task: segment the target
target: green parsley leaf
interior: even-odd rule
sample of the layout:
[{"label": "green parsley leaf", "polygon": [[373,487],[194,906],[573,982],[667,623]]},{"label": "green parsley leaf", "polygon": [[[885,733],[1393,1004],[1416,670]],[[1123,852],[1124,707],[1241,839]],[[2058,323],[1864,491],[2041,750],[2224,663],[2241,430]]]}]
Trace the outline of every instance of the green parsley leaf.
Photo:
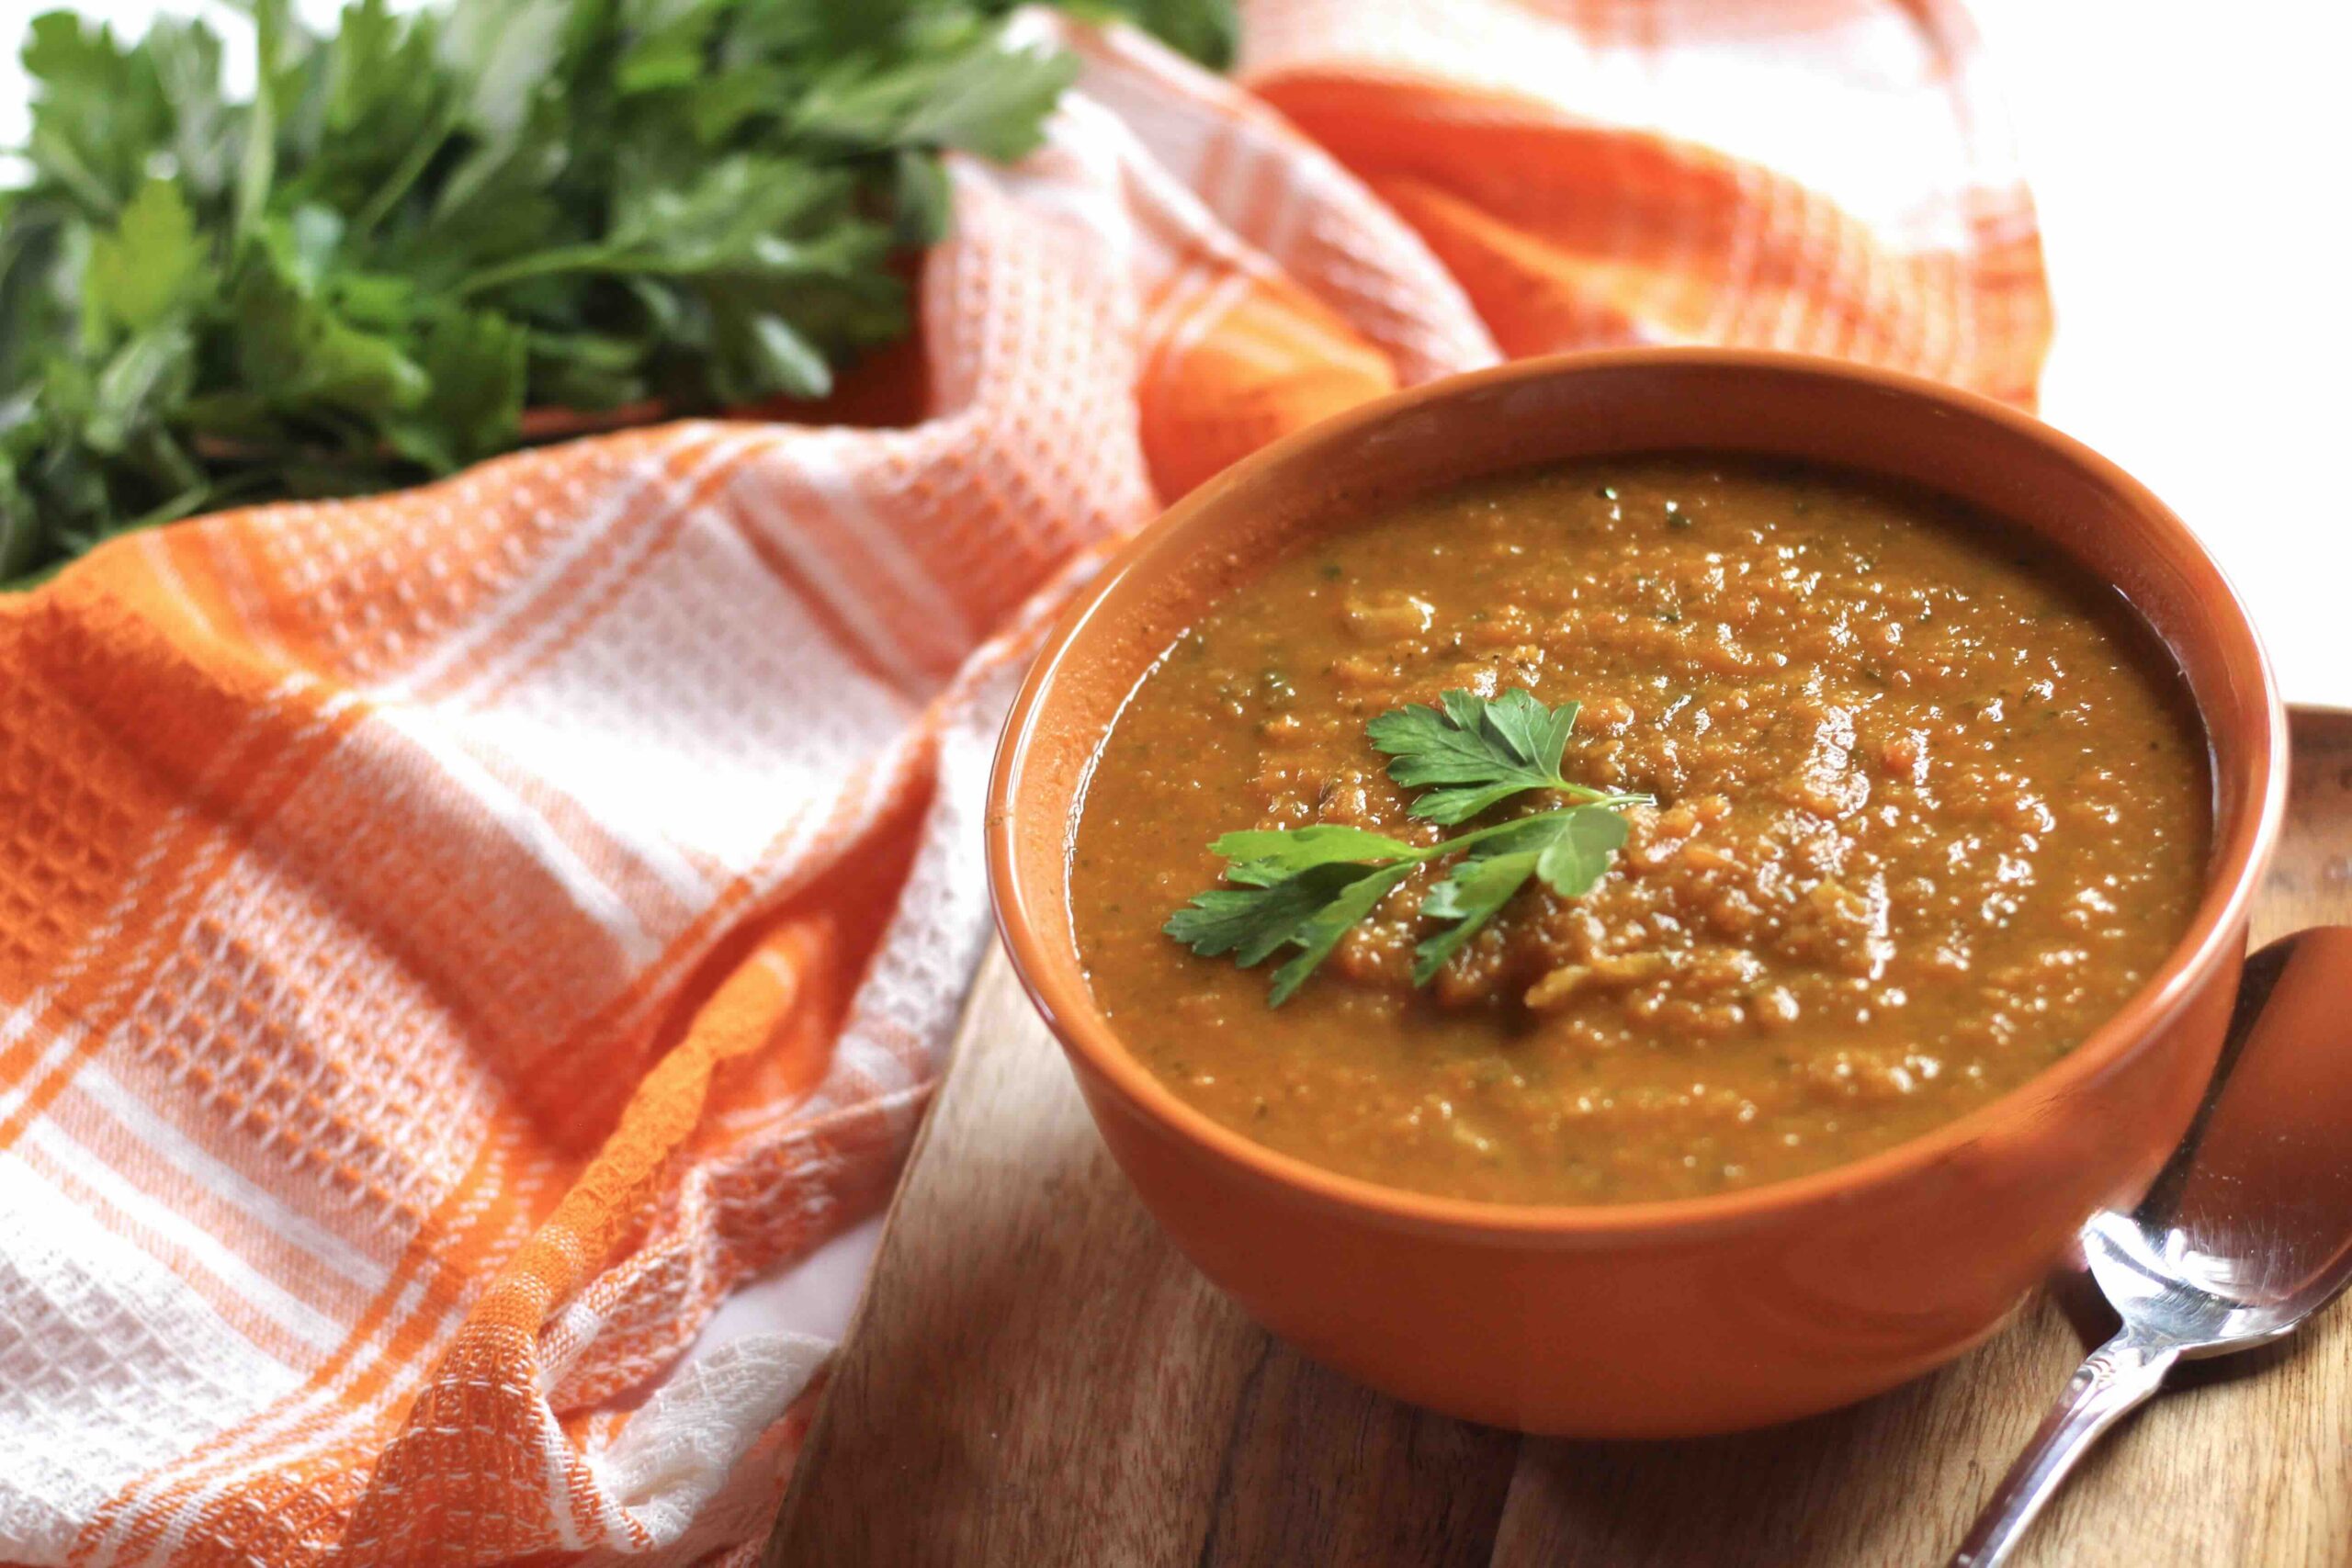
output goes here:
[{"label": "green parsley leaf", "polygon": [[425,374],[392,335],[356,328],[301,280],[279,248],[265,244],[249,254],[231,304],[235,324],[234,351],[242,380],[280,409],[311,409],[367,416],[403,412],[423,403],[430,385]]},{"label": "green parsley leaf", "polygon": [[1524,690],[1513,689],[1490,701],[1459,689],[1442,692],[1438,708],[1415,705],[1379,716],[1366,728],[1374,746],[1390,757],[1389,774],[1402,787],[1426,790],[1410,807],[1412,816],[1448,826],[1460,823],[1525,790],[1551,790],[1586,802],[1632,804],[1633,800],[1567,781],[1560,774],[1560,759],[1580,707],[1572,702],[1552,709]]},{"label": "green parsley leaf", "polygon": [[93,236],[85,287],[86,309],[134,333],[153,326],[202,290],[209,276],[209,246],[197,236],[191,207],[172,181],[150,177],[134,193],[113,229]]},{"label": "green parsley leaf", "polygon": [[1235,864],[1266,864],[1283,874],[1292,874],[1321,864],[1348,862],[1370,862],[1417,855],[1416,846],[1388,836],[1344,825],[1318,824],[1296,829],[1252,830],[1227,833],[1213,843],[1211,852]]},{"label": "green parsley leaf", "polygon": [[1072,57],[1005,48],[993,29],[973,24],[959,29],[936,28],[928,59],[886,72],[853,61],[814,84],[795,115],[794,129],[802,134],[859,144],[954,146],[1001,161],[1019,158],[1038,145],[1043,118],[1078,73]]},{"label": "green parsley leaf", "polygon": [[1518,819],[1471,848],[1447,878],[1430,888],[1420,908],[1423,917],[1454,923],[1417,945],[1414,984],[1424,985],[1533,875],[1565,897],[1581,897],[1596,884],[1628,835],[1625,820],[1614,810],[1601,806],[1584,806]]},{"label": "green parsley leaf", "polygon": [[1288,939],[1301,951],[1274,972],[1268,998],[1269,1007],[1285,1003],[1335,947],[1345,932],[1369,916],[1383,898],[1412,872],[1409,862],[1359,875],[1296,927]]},{"label": "green parsley leaf", "polygon": [[1165,932],[1206,957],[1232,953],[1243,967],[1253,966],[1291,942],[1298,927],[1351,886],[1381,869],[1375,866],[1329,864],[1290,876],[1270,875],[1258,865],[1246,863],[1228,870],[1228,879],[1239,886],[1202,892],[1169,919]]},{"label": "green parsley leaf", "polygon": [[1618,807],[1653,802],[1648,795],[1600,790],[1562,779],[1559,762],[1577,709],[1573,703],[1551,709],[1522,690],[1488,703],[1464,691],[1447,691],[1441,709],[1408,707],[1382,715],[1366,728],[1374,746],[1390,755],[1390,775],[1407,788],[1435,784],[1413,807],[1413,814],[1450,825],[1524,790],[1542,789],[1569,795],[1580,804],[1553,807],[1422,845],[1342,823],[1227,832],[1210,846],[1226,863],[1223,886],[1197,894],[1165,923],[1164,932],[1204,956],[1230,956],[1250,968],[1288,947],[1298,950],[1274,975],[1268,1005],[1284,1003],[1352,929],[1422,863],[1461,857],[1423,898],[1419,914],[1446,926],[1417,945],[1413,984],[1423,985],[1533,877],[1565,898],[1581,897],[1596,884],[1628,835]]},{"label": "green parsley leaf", "polygon": [[1240,18],[1235,0],[1062,0],[1062,7],[1085,19],[1126,18],[1143,27],[1167,43],[1213,70],[1228,68],[1238,54],[1240,38]]},{"label": "green parsley leaf", "polygon": [[1275,972],[1269,994],[1269,1006],[1284,1003],[1329,953],[1347,931],[1362,920],[1419,863],[1408,861],[1385,866],[1332,863],[1315,865],[1292,876],[1273,876],[1261,863],[1229,869],[1228,878],[1246,884],[1263,877],[1262,885],[1212,890],[1198,895],[1167,921],[1165,932],[1205,956],[1231,953],[1242,967],[1251,967],[1288,945],[1302,950]]},{"label": "green parsley leaf", "polygon": [[437,471],[448,471],[514,446],[525,400],[529,334],[519,324],[494,313],[444,307],[416,320],[414,358],[425,377],[426,393],[414,409],[391,417],[388,435],[401,454]]}]

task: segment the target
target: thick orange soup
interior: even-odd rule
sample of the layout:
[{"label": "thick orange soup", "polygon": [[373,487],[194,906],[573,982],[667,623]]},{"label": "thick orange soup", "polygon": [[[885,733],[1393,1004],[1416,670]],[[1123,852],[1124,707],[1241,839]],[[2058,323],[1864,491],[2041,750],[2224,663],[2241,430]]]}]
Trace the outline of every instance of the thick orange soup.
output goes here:
[{"label": "thick orange soup", "polygon": [[1097,758],[1074,834],[1069,890],[1088,982],[1118,1036],[1175,1094],[1251,1139],[1337,1171],[1419,1191],[1514,1202],[1612,1202],[1702,1194],[1799,1175],[1891,1146],[2008,1091],[2078,1043],[2144,982],[2185,931],[2203,884],[2210,819],[2206,756],[2175,671],[2124,604],[2016,536],[1939,498],[1804,468],[1679,456],[1596,462],[1475,482],[1344,525],[1230,593],[1170,649],[1133,694]]}]

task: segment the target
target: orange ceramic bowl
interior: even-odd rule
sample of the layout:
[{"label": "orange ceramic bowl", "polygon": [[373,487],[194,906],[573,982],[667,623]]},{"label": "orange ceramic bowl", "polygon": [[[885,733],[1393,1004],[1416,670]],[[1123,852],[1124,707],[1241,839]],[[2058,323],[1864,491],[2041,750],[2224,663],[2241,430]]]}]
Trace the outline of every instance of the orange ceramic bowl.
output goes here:
[{"label": "orange ceramic bowl", "polygon": [[[1274,1333],[1380,1390],[1463,1417],[1540,1433],[1639,1437],[1713,1433],[1801,1416],[1878,1393],[1951,1359],[1996,1328],[2098,1207],[2132,1201],[2185,1130],[2214,1064],[2245,950],[2249,902],[2280,823],[2286,774],[2284,713],[2255,631],[2214,564],[2171,511],[2109,462],[2020,412],[1925,381],[1801,355],[1646,349],[1521,362],[1401,392],[1282,441],[1197,490],[1126,547],[1062,617],[1019,694],[996,759],[987,842],[998,920],[1023,980],[1066,1051],[1102,1135],[1152,1213],[1205,1274]],[[2003,1100],[1894,1149],[1805,1178],[1706,1198],[1613,1206],[1514,1206],[1429,1197],[1338,1175],[1257,1145],[1182,1102],[1126,1052],[1092,1002],[1073,942],[1065,862],[1090,762],[1127,694],[1158,655],[1221,593],[1303,537],[1345,528],[1389,498],[1518,465],[1676,448],[1783,456],[1919,482],[2014,521],[2118,588],[2185,670],[2210,742],[2215,828],[2208,889],[2188,932],[2144,989],[2075,1051]]]}]

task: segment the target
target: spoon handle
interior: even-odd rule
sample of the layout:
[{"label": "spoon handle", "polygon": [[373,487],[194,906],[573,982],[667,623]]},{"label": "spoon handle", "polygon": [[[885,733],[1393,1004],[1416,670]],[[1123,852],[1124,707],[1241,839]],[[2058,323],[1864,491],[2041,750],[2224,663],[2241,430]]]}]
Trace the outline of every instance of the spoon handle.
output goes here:
[{"label": "spoon handle", "polygon": [[1994,1568],[2007,1561],[2030,1524],[2082,1456],[2111,1425],[2154,1394],[2179,1354],[2178,1346],[2146,1344],[2127,1328],[2093,1352],[2079,1367],[2066,1389],[2007,1474],[1952,1560],[1949,1568]]}]

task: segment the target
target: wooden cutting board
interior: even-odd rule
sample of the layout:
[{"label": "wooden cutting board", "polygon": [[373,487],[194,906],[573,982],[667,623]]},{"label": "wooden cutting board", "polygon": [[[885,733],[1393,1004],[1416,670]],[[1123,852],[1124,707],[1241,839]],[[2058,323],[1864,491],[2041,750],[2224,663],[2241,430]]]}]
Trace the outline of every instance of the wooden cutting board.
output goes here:
[{"label": "wooden cutting board", "polygon": [[[894,1204],[875,1268],[768,1549],[771,1564],[1128,1565],[1487,1564],[1555,1568],[1939,1564],[2102,1325],[2076,1281],[2027,1303],[2011,1328],[1940,1373],[1849,1410],[1738,1438],[1613,1445],[1526,1438],[1407,1407],[1309,1362],[1260,1330],[1178,1256],[1131,1195],[1091,1128],[1066,1066],[999,955],[986,964],[965,1018],[956,1061]],[[2352,1310],[2334,1310],[2282,1348],[2195,1370],[2092,1456],[2019,1554],[2022,1564],[2119,1567],[2352,1564]],[[2352,922],[2352,715],[2298,712],[2288,837],[2256,911],[2256,942],[2317,922]]]}]

